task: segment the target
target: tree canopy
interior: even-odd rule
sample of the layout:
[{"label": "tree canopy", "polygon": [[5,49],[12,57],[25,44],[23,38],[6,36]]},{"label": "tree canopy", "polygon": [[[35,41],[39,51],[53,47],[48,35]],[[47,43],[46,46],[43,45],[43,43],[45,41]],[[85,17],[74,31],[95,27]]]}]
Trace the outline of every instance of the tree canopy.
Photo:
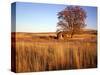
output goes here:
[{"label": "tree canopy", "polygon": [[87,16],[86,11],[82,8],[79,6],[67,6],[66,8],[59,12],[58,12],[57,16],[58,15],[59,22],[57,24],[57,28],[58,26],[57,32],[61,32],[62,31],[66,32],[70,32],[71,38],[73,35],[74,34],[83,29],[86,25],[85,20]]}]

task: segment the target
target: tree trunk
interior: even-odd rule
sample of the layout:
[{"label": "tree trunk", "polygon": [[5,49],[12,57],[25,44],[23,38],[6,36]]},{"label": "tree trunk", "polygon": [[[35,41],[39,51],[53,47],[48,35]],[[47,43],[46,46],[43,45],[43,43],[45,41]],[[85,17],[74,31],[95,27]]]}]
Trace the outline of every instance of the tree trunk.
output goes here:
[{"label": "tree trunk", "polygon": [[73,37],[74,31],[72,31],[71,35],[71,39]]}]

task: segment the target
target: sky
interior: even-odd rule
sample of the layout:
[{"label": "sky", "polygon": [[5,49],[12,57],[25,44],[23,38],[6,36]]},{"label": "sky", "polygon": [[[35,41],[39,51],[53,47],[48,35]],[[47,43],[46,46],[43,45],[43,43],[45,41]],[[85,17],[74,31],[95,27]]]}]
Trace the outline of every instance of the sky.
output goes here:
[{"label": "sky", "polygon": [[[16,20],[16,32],[55,32],[57,28],[57,26],[56,28],[58,20],[57,15],[57,13],[63,10],[67,5],[55,4],[50,4],[36,3],[19,2],[15,3],[16,5],[16,14],[15,15],[11,15],[15,18],[14,16],[17,16],[15,17],[17,18],[12,20]],[[87,27],[85,28],[92,29],[97,29],[97,8],[95,7],[88,7],[84,6],[82,7],[87,13],[87,17],[86,21]],[[12,10],[14,14],[15,12],[15,11],[14,11]],[[15,7],[11,7],[14,9]]]}]

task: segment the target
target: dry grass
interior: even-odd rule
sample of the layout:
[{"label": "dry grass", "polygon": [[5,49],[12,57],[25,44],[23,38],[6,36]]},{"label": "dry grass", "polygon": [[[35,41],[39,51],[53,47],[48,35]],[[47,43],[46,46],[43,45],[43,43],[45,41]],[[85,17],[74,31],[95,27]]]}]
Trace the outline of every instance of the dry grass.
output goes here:
[{"label": "dry grass", "polygon": [[68,40],[60,41],[56,39],[52,39],[51,41],[51,39],[47,37],[44,39],[43,39],[44,37],[41,38],[36,36],[20,33],[20,37],[17,33],[16,40],[16,46],[15,46],[13,46],[14,41],[13,43],[12,41],[12,48],[14,51],[15,47],[16,47],[16,72],[22,72],[39,71],[43,71],[56,70],[73,69],[91,68],[96,68],[97,66],[97,49],[96,34],[95,37],[93,36],[94,38],[83,39],[78,40],[76,39],[73,40],[73,39]]}]

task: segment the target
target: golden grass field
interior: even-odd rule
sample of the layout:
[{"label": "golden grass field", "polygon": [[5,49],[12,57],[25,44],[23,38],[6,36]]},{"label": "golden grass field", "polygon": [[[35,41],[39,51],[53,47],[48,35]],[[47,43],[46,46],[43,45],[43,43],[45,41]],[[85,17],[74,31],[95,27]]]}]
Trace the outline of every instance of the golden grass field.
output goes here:
[{"label": "golden grass field", "polygon": [[[69,38],[64,40],[58,40],[54,37],[56,37],[56,34],[54,33],[21,33],[16,33],[15,40],[16,41],[12,41],[12,50],[16,50],[15,52],[16,54],[15,58],[16,62],[16,72],[27,72],[34,71],[32,72],[42,71],[59,70],[76,69],[92,68],[96,68],[97,66],[97,35],[95,34],[78,34],[73,36],[73,38]],[[14,33],[12,33],[12,40],[14,40]],[[13,59],[12,62],[14,62]]]}]

